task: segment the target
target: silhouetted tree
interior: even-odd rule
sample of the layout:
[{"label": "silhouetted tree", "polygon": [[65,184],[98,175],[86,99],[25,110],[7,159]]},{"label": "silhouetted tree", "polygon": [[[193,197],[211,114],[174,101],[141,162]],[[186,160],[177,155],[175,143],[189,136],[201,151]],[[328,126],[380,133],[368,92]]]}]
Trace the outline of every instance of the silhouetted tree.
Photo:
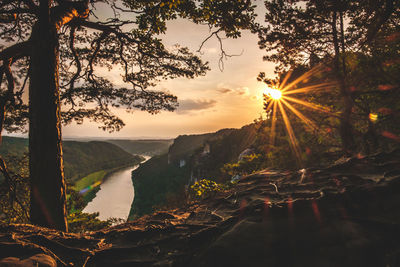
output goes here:
[{"label": "silhouetted tree", "polygon": [[[219,33],[234,38],[239,37],[241,30],[251,28],[255,16],[254,8],[249,0],[232,1],[218,0],[79,0],[3,0],[0,4],[0,35],[2,42],[0,46],[0,83],[1,87],[0,104],[0,130],[5,129],[9,131],[23,129],[29,118],[29,157],[31,189],[30,219],[32,223],[67,231],[65,204],[66,189],[64,180],[61,139],[61,124],[73,121],[81,123],[85,117],[102,124],[101,128],[108,131],[118,130],[124,125],[123,121],[111,113],[110,108],[122,106],[129,110],[140,109],[154,114],[163,109],[174,110],[177,105],[177,98],[169,93],[151,90],[160,79],[183,77],[191,78],[205,74],[209,67],[186,48],[177,46],[171,50],[165,48],[158,35],[166,32],[166,22],[181,17],[198,24],[210,24],[210,36],[206,40],[214,36],[221,42]],[[123,82],[130,84],[130,88],[117,88],[109,81],[97,72],[98,67],[114,68],[119,67],[123,69]],[[96,16],[96,8],[113,13],[111,18],[104,19]],[[29,105],[23,101],[23,95],[29,85]]]},{"label": "silhouetted tree", "polygon": [[389,0],[367,1],[349,1],[345,0],[335,1],[310,0],[306,1],[295,0],[291,1],[272,0],[264,2],[267,10],[265,20],[267,24],[259,33],[259,44],[261,49],[265,49],[268,53],[263,59],[280,63],[276,71],[279,71],[307,63],[313,65],[318,62],[322,62],[332,68],[338,87],[341,98],[341,114],[339,130],[343,149],[346,153],[352,153],[355,149],[354,132],[351,118],[354,106],[354,95],[348,80],[348,70],[346,66],[346,57],[348,52],[360,50],[370,45],[375,36],[384,28],[398,18],[399,8],[398,1]]}]

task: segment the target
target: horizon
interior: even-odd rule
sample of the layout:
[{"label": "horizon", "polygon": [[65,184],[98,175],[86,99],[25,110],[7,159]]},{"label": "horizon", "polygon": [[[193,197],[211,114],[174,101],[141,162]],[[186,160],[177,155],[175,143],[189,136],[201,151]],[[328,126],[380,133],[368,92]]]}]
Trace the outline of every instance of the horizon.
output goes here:
[{"label": "horizon", "polygon": [[[157,136],[118,136],[114,137],[100,136],[71,136],[73,135],[68,136],[64,136],[63,135],[62,140],[68,141],[79,140],[86,140],[90,141],[101,140],[125,140],[144,141],[148,141],[169,140],[173,140],[179,137],[179,136],[190,135],[200,135],[212,133],[215,133],[221,130],[230,129],[239,129],[243,127],[252,124],[250,123],[248,124],[243,125],[240,127],[227,127],[219,129],[215,131],[206,132],[198,133],[191,133],[187,134],[187,133],[180,134],[176,136],[167,137]],[[6,133],[8,134],[3,134],[2,137],[9,137],[29,139],[29,137],[28,133],[20,134],[22,133]]]}]

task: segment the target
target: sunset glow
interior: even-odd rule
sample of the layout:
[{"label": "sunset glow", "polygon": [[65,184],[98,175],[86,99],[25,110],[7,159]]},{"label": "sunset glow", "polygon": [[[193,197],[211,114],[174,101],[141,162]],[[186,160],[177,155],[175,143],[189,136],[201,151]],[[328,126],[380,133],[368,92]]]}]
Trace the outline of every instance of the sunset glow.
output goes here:
[{"label": "sunset glow", "polygon": [[300,84],[306,82],[314,75],[322,71],[316,67],[305,73],[288,84],[287,83],[291,75],[289,71],[277,88],[268,88],[264,90],[265,111],[268,113],[272,112],[270,142],[271,146],[275,144],[277,112],[280,112],[290,141],[290,146],[300,167],[301,165],[301,151],[298,142],[286,111],[286,109],[294,113],[305,125],[308,130],[313,131],[317,129],[316,125],[312,120],[308,118],[292,105],[294,103],[315,111],[326,113],[334,116],[335,115],[329,108],[321,106],[287,95],[304,94],[313,91],[331,90],[336,85],[333,83],[322,83],[314,85],[302,87],[299,87]]},{"label": "sunset glow", "polygon": [[269,95],[272,99],[277,100],[279,100],[282,96],[282,92],[280,90],[271,88],[267,88],[265,91],[265,94]]}]

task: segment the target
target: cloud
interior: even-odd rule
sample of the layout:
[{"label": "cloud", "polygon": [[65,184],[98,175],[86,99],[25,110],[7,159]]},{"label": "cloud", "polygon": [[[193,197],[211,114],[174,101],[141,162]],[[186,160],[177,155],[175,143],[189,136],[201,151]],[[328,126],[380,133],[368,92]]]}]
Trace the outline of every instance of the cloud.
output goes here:
[{"label": "cloud", "polygon": [[179,106],[177,110],[178,115],[179,114],[186,114],[190,113],[194,111],[197,111],[209,109],[215,106],[217,102],[217,101],[211,99],[209,100],[206,99],[202,100],[185,99],[183,100],[179,100]]},{"label": "cloud", "polygon": [[248,96],[250,94],[249,89],[248,87],[240,87],[242,88],[238,88],[234,91],[236,91],[238,95]]},{"label": "cloud", "polygon": [[251,93],[250,92],[248,87],[240,87],[235,89],[231,89],[227,87],[218,87],[220,88],[216,89],[219,93],[226,94],[230,93],[241,96],[247,96]]},{"label": "cloud", "polygon": [[232,92],[232,89],[226,88],[221,88],[217,89],[218,92],[223,93],[223,94]]}]

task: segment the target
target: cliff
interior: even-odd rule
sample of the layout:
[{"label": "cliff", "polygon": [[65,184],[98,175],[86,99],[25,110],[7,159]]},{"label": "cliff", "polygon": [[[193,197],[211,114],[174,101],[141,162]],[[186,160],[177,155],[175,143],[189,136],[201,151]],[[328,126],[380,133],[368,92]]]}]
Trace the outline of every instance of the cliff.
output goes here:
[{"label": "cliff", "polygon": [[206,178],[212,180],[221,180],[222,175],[220,169],[224,164],[232,161],[236,161],[240,153],[247,148],[251,146],[255,139],[256,130],[254,125],[250,125],[237,129],[225,129],[212,133],[197,135],[183,135],[176,138],[169,149],[168,154],[154,157],[140,166],[139,168],[132,173],[132,179],[135,190],[135,198],[130,213],[129,219],[136,218],[149,213],[163,205],[170,206],[178,205],[185,201],[187,186],[192,184],[195,180]]},{"label": "cliff", "polygon": [[68,265],[83,266],[349,266],[399,266],[400,252],[400,149],[392,152],[379,154],[365,158],[348,159],[327,168],[292,172],[267,170],[242,178],[237,185],[208,199],[187,205],[178,209],[161,211],[143,217],[135,221],[95,232],[84,234],[69,234],[29,225],[11,225],[0,229],[0,264],[13,263],[48,263],[42,266]]}]

